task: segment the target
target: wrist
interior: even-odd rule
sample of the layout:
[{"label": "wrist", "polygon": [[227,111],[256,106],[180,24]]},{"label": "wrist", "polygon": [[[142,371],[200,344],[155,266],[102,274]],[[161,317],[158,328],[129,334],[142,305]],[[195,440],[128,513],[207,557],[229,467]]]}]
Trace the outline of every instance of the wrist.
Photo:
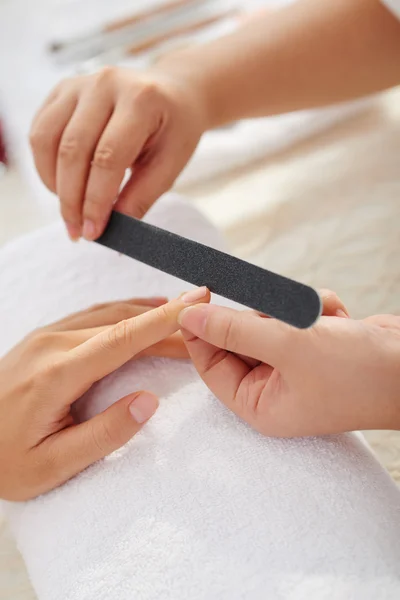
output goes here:
[{"label": "wrist", "polygon": [[222,115],[216,109],[212,91],[212,81],[202,60],[201,49],[195,48],[174,53],[160,60],[155,66],[155,70],[163,76],[175,82],[179,87],[183,88],[191,99],[196,104],[202,123],[203,131],[213,129],[225,123]]}]

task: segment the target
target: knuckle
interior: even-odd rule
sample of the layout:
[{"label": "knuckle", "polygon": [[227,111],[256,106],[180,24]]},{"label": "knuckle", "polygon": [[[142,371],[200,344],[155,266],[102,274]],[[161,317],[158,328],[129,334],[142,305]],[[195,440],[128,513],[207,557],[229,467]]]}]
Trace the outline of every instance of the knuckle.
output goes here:
[{"label": "knuckle", "polygon": [[78,135],[72,133],[65,136],[61,139],[59,150],[59,158],[66,162],[74,162],[79,159],[82,155],[83,150],[81,141]]},{"label": "knuckle", "polygon": [[53,382],[61,383],[64,378],[65,372],[65,364],[63,361],[59,361],[55,360],[47,365],[44,371],[44,376],[48,381]]},{"label": "knuckle", "polygon": [[108,348],[113,349],[117,348],[121,345],[129,345],[133,344],[135,337],[135,324],[133,320],[125,319],[110,328],[107,334],[106,344]]},{"label": "knuckle", "polygon": [[163,321],[168,320],[171,318],[170,311],[168,304],[164,304],[156,308],[159,316]]},{"label": "knuckle", "polygon": [[95,86],[101,86],[110,84],[114,80],[116,75],[118,71],[118,68],[111,66],[103,66],[93,77],[93,82]]},{"label": "knuckle", "polygon": [[54,346],[55,342],[57,341],[58,335],[56,332],[47,331],[43,329],[39,329],[35,333],[28,337],[30,349],[36,352],[42,352],[47,349]]},{"label": "knuckle", "polygon": [[29,136],[29,140],[32,150],[37,151],[45,151],[50,150],[54,147],[55,143],[55,139],[49,130],[40,128],[34,126],[31,130]]},{"label": "knuckle", "polygon": [[150,82],[144,82],[136,93],[135,102],[143,103],[147,106],[150,102],[151,103],[158,98],[160,94],[158,86],[154,82],[148,81]]},{"label": "knuckle", "polygon": [[108,423],[104,420],[103,420],[96,423],[96,425],[93,424],[91,428],[91,438],[93,445],[97,448],[101,455],[105,455],[112,450],[115,444],[114,440],[114,436]]},{"label": "knuckle", "polygon": [[104,170],[113,170],[119,167],[120,161],[116,148],[111,145],[104,145],[98,147],[95,152],[93,159],[92,164],[97,167]]},{"label": "knuckle", "polygon": [[86,196],[84,203],[83,214],[83,218],[90,218],[97,221],[97,218],[104,217],[104,212],[107,206],[108,208],[107,198],[97,193],[89,192]]},{"label": "knuckle", "polygon": [[223,347],[230,350],[230,351],[235,352],[237,347],[238,333],[238,323],[239,315],[230,315],[223,324],[222,335],[222,339]]}]

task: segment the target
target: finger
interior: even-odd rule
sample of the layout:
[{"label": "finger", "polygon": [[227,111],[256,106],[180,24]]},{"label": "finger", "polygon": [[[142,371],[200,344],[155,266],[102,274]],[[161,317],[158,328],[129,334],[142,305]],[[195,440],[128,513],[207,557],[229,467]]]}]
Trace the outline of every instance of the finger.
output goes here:
[{"label": "finger", "polygon": [[47,108],[57,100],[58,100],[61,92],[62,87],[65,82],[62,82],[56,86],[47,97],[43,103],[42,103],[34,116],[33,121],[32,119],[31,129],[35,126],[40,118]]},{"label": "finger", "polygon": [[[141,356],[154,357],[162,357],[176,359],[186,359],[189,357],[188,352],[180,332],[176,332],[170,336],[145,349],[136,355],[136,359]],[[63,342],[56,343],[59,350],[62,347],[66,352],[86,342],[92,338],[109,329],[109,327],[95,327],[87,329],[80,329],[75,331],[71,331],[66,334]]]},{"label": "finger", "polygon": [[52,466],[53,487],[68,480],[95,462],[126,444],[154,414],[158,407],[158,400],[154,395],[146,392],[139,392],[125,397],[114,404],[104,411],[87,422],[67,428],[46,440],[42,445],[41,452],[47,454],[47,463]]},{"label": "finger", "polygon": [[126,318],[130,318],[138,314],[141,314],[153,307],[157,307],[166,303],[169,299],[160,297],[161,298],[137,298],[131,299],[121,302],[113,302],[96,305],[85,310],[68,316],[61,320],[44,328],[46,331],[70,331],[79,329],[114,324]]},{"label": "finger", "polygon": [[350,316],[346,307],[336,293],[327,289],[323,289],[319,291],[323,306],[322,316],[335,316],[343,318],[349,318]]},{"label": "finger", "polygon": [[57,193],[60,199],[62,215],[72,239],[78,239],[82,233],[82,207],[92,159],[98,142],[111,116],[113,109],[112,97],[108,94],[106,89],[95,86],[79,100],[76,109],[64,131],[59,145],[56,177]]},{"label": "finger", "polygon": [[188,308],[179,315],[179,322],[182,328],[203,340],[219,348],[265,362],[272,366],[279,366],[284,362],[288,346],[298,334],[297,330],[276,320],[259,317],[247,311],[239,311],[213,305],[201,305]]},{"label": "finger", "polygon": [[[153,357],[162,357],[174,359],[189,359],[189,353],[180,332],[176,332],[167,338],[144,350],[141,355]],[[137,357],[140,356],[138,353]]]},{"label": "finger", "polygon": [[[120,302],[136,305],[151,307],[155,307],[160,306],[168,302],[168,298],[164,296],[158,297],[141,297],[129,298]],[[110,302],[102,303],[94,305],[87,310],[87,312],[106,308],[116,305],[117,301],[112,301]]]},{"label": "finger", "polygon": [[190,356],[197,371],[207,386],[214,394],[220,400],[233,412],[253,426],[257,427],[257,413],[259,409],[260,398],[264,394],[274,369],[265,363],[255,367],[250,366],[236,355],[202,340],[187,331],[183,330],[182,333]]},{"label": "finger", "polygon": [[118,303],[117,305],[87,313],[86,315],[79,315],[76,319],[72,320],[64,325],[59,330],[67,331],[114,325],[124,320],[129,319],[149,311],[150,307],[134,305],[134,304],[131,305],[127,303]]},{"label": "finger", "polygon": [[250,373],[251,367],[236,355],[202,340],[190,332],[183,329],[182,334],[184,340],[190,357],[194,365],[200,376],[209,388],[220,400],[226,404],[231,404],[243,379]]},{"label": "finger", "polygon": [[61,138],[64,130],[74,112],[77,102],[77,96],[75,90],[71,90],[67,95],[63,95],[47,106],[45,108],[35,120],[30,133],[30,143],[36,168],[43,182],[52,192],[56,193],[56,170],[58,150]]},{"label": "finger", "polygon": [[184,307],[199,302],[209,302],[210,294],[207,288],[199,288],[162,306],[130,319],[121,322],[76,348],[70,353],[69,358],[65,366],[65,376],[75,384],[75,393],[81,394],[89,388],[92,384],[120,367],[137,354],[175,333],[179,327],[177,320],[179,314]]},{"label": "finger", "polygon": [[237,356],[246,364],[250,367],[253,368],[259,365],[261,361],[256,359],[251,358],[242,354],[238,353]]},{"label": "finger", "polygon": [[121,192],[115,206],[115,210],[137,218],[142,218],[157,199],[171,188],[175,180],[184,164],[176,163],[176,159],[177,153],[175,148],[171,146],[165,145],[153,151],[149,151],[145,161],[135,165],[131,176]]},{"label": "finger", "polygon": [[[84,225],[83,232],[84,237],[89,240],[94,240],[103,232],[116,199],[126,171],[140,154],[147,140],[152,133],[152,124],[138,112],[133,110],[131,106],[120,103],[117,107],[99,141],[93,157],[84,201],[83,212]],[[156,172],[152,176],[157,177]]]}]

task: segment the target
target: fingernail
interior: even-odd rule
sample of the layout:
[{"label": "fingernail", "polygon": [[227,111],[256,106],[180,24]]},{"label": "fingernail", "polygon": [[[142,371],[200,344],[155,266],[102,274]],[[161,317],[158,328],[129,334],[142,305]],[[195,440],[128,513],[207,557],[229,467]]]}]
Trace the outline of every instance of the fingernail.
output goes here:
[{"label": "fingernail", "polygon": [[204,332],[206,325],[207,318],[211,307],[207,304],[203,304],[190,307],[183,309],[178,316],[178,322],[181,327],[189,331],[195,335],[200,335]]},{"label": "fingernail", "polygon": [[147,393],[142,393],[136,397],[130,405],[129,409],[135,421],[140,424],[144,423],[152,417],[156,411],[158,407],[158,399],[154,395]]},{"label": "fingernail", "polygon": [[336,316],[342,318],[349,318],[349,315],[341,309],[338,309],[336,312]]},{"label": "fingernail", "polygon": [[195,302],[205,297],[207,293],[207,289],[206,285],[201,287],[197,288],[188,292],[187,292],[181,297],[182,301],[188,304]]},{"label": "fingernail", "polygon": [[78,241],[80,237],[80,227],[72,224],[70,223],[66,223],[66,226],[68,234],[72,242],[73,241]]},{"label": "fingernail", "polygon": [[85,219],[83,226],[83,236],[86,240],[91,241],[95,240],[96,234],[96,229],[95,225],[93,221],[88,219]]}]

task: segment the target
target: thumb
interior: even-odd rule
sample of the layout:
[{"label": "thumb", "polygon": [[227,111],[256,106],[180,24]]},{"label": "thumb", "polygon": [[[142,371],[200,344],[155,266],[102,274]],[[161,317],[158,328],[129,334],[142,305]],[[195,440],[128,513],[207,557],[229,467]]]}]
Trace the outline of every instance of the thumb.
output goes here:
[{"label": "thumb", "polygon": [[184,308],[180,313],[178,319],[180,327],[208,344],[235,354],[245,356],[268,364],[275,367],[280,367],[285,361],[288,345],[298,334],[295,329],[276,320],[263,317],[252,311],[242,311],[209,304],[202,304]]},{"label": "thumb", "polygon": [[[203,306],[186,308],[180,313],[178,320],[182,328],[182,334],[192,361],[200,376],[208,387],[223,403],[240,417],[254,425],[254,411],[252,407],[257,406],[260,393],[260,387],[268,381],[274,369],[284,363],[292,328],[271,319],[264,318],[255,313],[230,309],[208,304],[205,310]],[[243,360],[240,355],[256,360],[256,364],[249,364],[249,360]]]},{"label": "thumb", "polygon": [[118,449],[128,442],[154,414],[158,407],[158,400],[154,395],[147,392],[137,392],[121,399],[104,411],[88,421],[65,430],[57,435],[57,454],[59,465],[55,464],[55,474],[62,477],[54,485],[59,485],[71,478],[98,460]]},{"label": "thumb", "polygon": [[175,180],[186,163],[184,162],[177,164],[176,160],[177,152],[175,148],[171,148],[167,143],[163,148],[155,149],[153,156],[150,156],[141,163],[133,165],[132,175],[121,192],[114,209],[125,214],[138,218],[142,218],[153,204],[166,192],[173,186]]},{"label": "thumb", "polygon": [[325,316],[335,316],[343,318],[349,318],[349,313],[345,305],[335,292],[328,289],[318,290],[322,301],[323,309],[322,314]]}]

